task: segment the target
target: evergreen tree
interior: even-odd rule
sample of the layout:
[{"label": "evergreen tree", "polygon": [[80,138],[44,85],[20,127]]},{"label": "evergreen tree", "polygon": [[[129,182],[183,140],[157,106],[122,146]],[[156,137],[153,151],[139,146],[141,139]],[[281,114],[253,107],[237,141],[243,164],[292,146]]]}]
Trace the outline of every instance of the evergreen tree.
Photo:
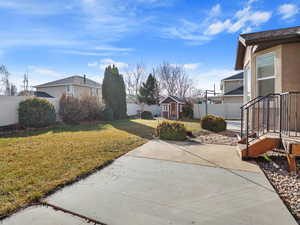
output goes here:
[{"label": "evergreen tree", "polygon": [[155,77],[151,74],[150,73],[145,83],[143,83],[139,91],[139,95],[138,98],[141,103],[146,103],[144,104],[152,105],[159,104],[159,94],[158,83]]},{"label": "evergreen tree", "polygon": [[114,66],[108,66],[105,70],[103,82],[102,87],[102,96],[104,101],[107,108],[110,108],[113,112],[114,119],[121,119],[126,118],[127,114],[126,95],[125,85],[124,83],[123,76],[119,74],[118,68],[113,65]]}]

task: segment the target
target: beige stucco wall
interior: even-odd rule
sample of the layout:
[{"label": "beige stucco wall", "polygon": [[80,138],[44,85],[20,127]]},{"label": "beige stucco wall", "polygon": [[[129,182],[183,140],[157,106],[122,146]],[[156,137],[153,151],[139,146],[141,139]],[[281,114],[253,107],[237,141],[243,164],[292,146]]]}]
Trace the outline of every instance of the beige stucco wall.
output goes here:
[{"label": "beige stucco wall", "polygon": [[300,43],[289,43],[291,44],[286,44],[282,45],[282,92],[293,91],[300,91]]},{"label": "beige stucco wall", "polygon": [[237,88],[238,88],[243,85],[243,80],[225,80],[223,81],[224,83],[224,87],[223,85],[224,89],[224,93],[231,91]]},{"label": "beige stucco wall", "polygon": [[[66,86],[55,86],[51,87],[37,88],[37,91],[42,91],[47,93],[54,97],[59,98],[65,93],[66,93]],[[74,96],[79,98],[85,95],[91,95],[91,89],[90,87],[86,87],[77,85],[73,85],[74,91]],[[98,95],[100,99],[102,95],[101,91],[101,88],[98,88]]]},{"label": "beige stucco wall", "polygon": [[45,92],[54,97],[59,98],[63,95],[62,94],[66,92],[66,86],[57,86],[53,87],[50,87],[36,88],[38,92],[39,91]]},{"label": "beige stucco wall", "polygon": [[[275,61],[275,93],[279,93],[291,91],[300,91],[300,43],[289,43],[280,45],[261,51],[254,53],[250,53],[251,57],[247,59],[245,58],[244,64],[245,68],[250,62],[251,68],[251,75],[252,79],[251,86],[252,84],[251,94],[251,98],[257,97],[257,87],[256,64],[256,57],[267,53],[274,52],[276,56]],[[297,110],[293,104],[291,109],[290,107],[290,114],[289,125],[291,130],[295,130],[300,131],[300,119],[295,117],[298,115],[295,113],[300,111],[300,105],[297,105]],[[293,102],[298,101],[299,97],[293,96],[291,100]]]},{"label": "beige stucco wall", "polygon": [[243,96],[223,96],[223,102],[221,103],[238,103],[242,104],[243,102]]}]

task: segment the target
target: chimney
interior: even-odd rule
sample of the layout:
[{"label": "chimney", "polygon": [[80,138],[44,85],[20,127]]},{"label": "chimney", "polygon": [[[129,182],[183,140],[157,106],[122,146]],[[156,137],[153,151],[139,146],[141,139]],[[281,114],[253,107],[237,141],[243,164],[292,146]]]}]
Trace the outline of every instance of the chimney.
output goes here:
[{"label": "chimney", "polygon": [[84,75],[84,84],[86,84],[86,75]]}]

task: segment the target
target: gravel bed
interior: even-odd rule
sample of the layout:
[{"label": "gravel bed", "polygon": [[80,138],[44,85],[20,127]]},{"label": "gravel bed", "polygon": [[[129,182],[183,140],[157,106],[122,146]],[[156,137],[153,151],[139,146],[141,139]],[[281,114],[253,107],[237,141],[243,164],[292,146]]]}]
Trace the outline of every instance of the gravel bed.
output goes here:
[{"label": "gravel bed", "polygon": [[[288,165],[286,157],[280,155],[276,155],[278,156],[272,155],[274,156],[270,156],[271,162],[261,158],[256,160],[261,168],[265,173],[269,180],[275,188],[281,198],[285,203],[300,225],[300,174],[293,174],[288,172]],[[297,164],[297,168],[300,168],[300,159],[296,159]]]},{"label": "gravel bed", "polygon": [[200,140],[201,143],[210,144],[218,144],[227,145],[236,146],[238,140],[236,136],[237,132],[229,130],[224,131],[222,132],[216,133],[204,130],[202,130],[194,134],[196,137],[196,139]]}]

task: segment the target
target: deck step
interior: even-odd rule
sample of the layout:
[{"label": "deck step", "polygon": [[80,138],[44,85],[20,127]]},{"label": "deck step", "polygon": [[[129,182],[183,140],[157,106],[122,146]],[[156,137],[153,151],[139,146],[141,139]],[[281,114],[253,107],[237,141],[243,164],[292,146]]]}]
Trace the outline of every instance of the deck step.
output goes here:
[{"label": "deck step", "polygon": [[[246,144],[247,137],[244,137],[242,138],[237,142],[240,144]],[[248,138],[257,138],[257,134],[255,133],[251,133],[253,134],[248,135]]]},{"label": "deck step", "polygon": [[280,140],[279,138],[261,137],[259,138],[258,138],[249,143],[248,150],[245,144],[245,146],[239,146],[240,150],[240,154],[242,159],[256,158],[265,153],[274,149],[278,149],[280,146]]}]

